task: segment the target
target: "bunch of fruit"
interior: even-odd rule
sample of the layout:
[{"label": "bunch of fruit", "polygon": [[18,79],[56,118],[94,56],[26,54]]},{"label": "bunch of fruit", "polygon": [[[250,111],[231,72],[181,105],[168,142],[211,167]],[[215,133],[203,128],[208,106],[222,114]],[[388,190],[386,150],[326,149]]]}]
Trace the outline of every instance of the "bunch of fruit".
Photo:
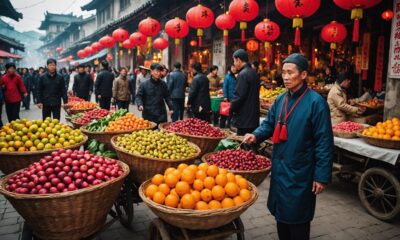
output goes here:
[{"label": "bunch of fruit", "polygon": [[109,158],[117,158],[117,155],[115,151],[106,149],[106,148],[105,144],[101,143],[98,141],[94,139],[91,139],[88,145],[88,148],[87,148],[91,154],[97,155]]},{"label": "bunch of fruit", "polygon": [[106,127],[105,132],[125,131],[142,129],[149,128],[151,125],[150,121],[145,120],[142,118],[138,117],[131,113],[127,113],[126,115],[116,119],[116,120],[109,122],[108,126]]},{"label": "bunch of fruit", "polygon": [[375,98],[376,99],[370,99],[364,102],[359,103],[359,105],[371,108],[374,108],[384,106],[384,102],[381,100],[379,100]]},{"label": "bunch of fruit", "polygon": [[110,122],[114,121],[119,118],[124,116],[129,112],[125,109],[120,109],[107,116],[103,118],[100,118],[102,119],[92,121],[91,123],[87,125],[86,129],[89,131],[94,132],[104,132]]},{"label": "bunch of fruit", "polygon": [[103,109],[96,109],[83,113],[79,113],[72,116],[71,119],[75,119],[75,117],[74,116],[79,114],[81,116],[72,122],[80,124],[88,124],[94,120],[97,120],[102,118],[110,114],[111,113],[107,110]]},{"label": "bunch of fruit", "polygon": [[78,97],[72,96],[68,96],[68,103],[73,102],[80,102],[85,100]]},{"label": "bunch of fruit", "polygon": [[286,88],[276,87],[278,88],[272,89],[267,89],[263,86],[261,86],[260,89],[260,98],[275,98],[279,95],[285,92],[286,90]]},{"label": "bunch of fruit", "polygon": [[343,122],[333,125],[333,131],[348,132],[352,132],[360,130],[364,128],[364,126],[358,123],[350,121],[345,121],[347,122]]},{"label": "bunch of fruit", "polygon": [[146,187],[145,192],[146,197],[159,204],[174,208],[202,210],[228,208],[240,205],[248,201],[253,197],[247,180],[239,175],[235,175],[214,165],[208,165],[206,162],[199,165],[192,165],[180,164],[177,169],[173,168],[168,168],[164,173],[164,175],[160,174],[155,175],[151,180],[151,184]]},{"label": "bunch of fruit", "polygon": [[92,109],[97,107],[97,104],[92,102],[82,101],[75,101],[71,102],[68,102],[66,106],[71,110],[87,110]]},{"label": "bunch of fruit", "polygon": [[250,171],[257,170],[268,169],[271,165],[271,161],[266,157],[254,154],[253,152],[240,149],[229,149],[227,150],[223,150],[212,154],[206,159],[207,163],[217,165],[218,167],[230,170]]},{"label": "bunch of fruit", "polygon": [[127,135],[121,136],[116,139],[116,145],[122,148],[131,153],[147,157],[172,160],[189,158],[196,154],[196,150],[193,146],[189,145],[187,140],[172,133],[161,132],[157,131],[147,130],[140,130]]},{"label": "bunch of fruit", "polygon": [[400,140],[400,120],[396,117],[391,119],[384,122],[379,122],[373,127],[365,129],[362,133],[364,135],[372,137],[384,139],[389,140]]},{"label": "bunch of fruit", "polygon": [[100,156],[93,156],[87,151],[69,150],[61,149],[58,151],[52,152],[51,155],[46,156],[39,161],[32,164],[8,179],[5,187],[9,191],[22,194],[37,194],[58,193],[72,191],[85,188],[115,179],[123,174],[122,169],[114,159],[107,159]]},{"label": "bunch of fruit", "polygon": [[15,120],[3,126],[0,130],[0,148],[2,152],[13,152],[17,151],[19,152],[57,149],[70,146],[83,141],[84,137],[80,130],[74,130],[70,127],[64,124],[59,123],[57,119],[46,118],[44,121],[40,120],[31,121],[24,119]]},{"label": "bunch of fruit", "polygon": [[186,119],[177,121],[168,125],[166,129],[169,131],[197,136],[214,137],[224,137],[225,135],[223,131],[210,125],[208,122],[195,118],[188,118]]}]

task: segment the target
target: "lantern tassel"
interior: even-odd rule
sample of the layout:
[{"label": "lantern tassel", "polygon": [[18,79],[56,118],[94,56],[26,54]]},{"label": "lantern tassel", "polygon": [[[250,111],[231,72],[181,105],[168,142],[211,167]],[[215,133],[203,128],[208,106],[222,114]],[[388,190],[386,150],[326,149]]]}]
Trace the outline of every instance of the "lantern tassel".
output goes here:
[{"label": "lantern tassel", "polygon": [[274,130],[274,132],[271,140],[272,140],[273,143],[276,144],[280,143],[280,134],[281,124],[278,122]]},{"label": "lantern tassel", "polygon": [[247,30],[247,22],[240,22],[241,36],[241,41],[244,42],[246,38],[245,33],[246,28]]},{"label": "lantern tassel", "polygon": [[227,46],[228,44],[228,32],[229,34],[228,30],[223,30],[224,45]]},{"label": "lantern tassel", "polygon": [[288,137],[287,136],[287,130],[286,123],[284,123],[281,129],[279,136],[279,140],[282,141],[286,141]]},{"label": "lantern tassel", "polygon": [[197,37],[199,38],[198,43],[199,41],[199,47],[202,47],[202,37],[201,36]]},{"label": "lantern tassel", "polygon": [[179,48],[180,40],[181,39],[177,38],[175,40],[175,57],[178,57],[179,53]]},{"label": "lantern tassel", "polygon": [[300,29],[298,26],[295,31],[295,38],[294,43],[296,46],[300,46],[301,44],[301,40]]},{"label": "lantern tassel", "polygon": [[352,41],[354,42],[358,42],[359,40],[359,19],[355,19],[354,21],[353,32],[353,36]]},{"label": "lantern tassel", "polygon": [[197,29],[197,35],[199,39],[199,47],[202,47],[202,39],[203,33],[204,35],[203,29]]},{"label": "lantern tassel", "polygon": [[332,49],[331,48],[330,61],[330,66],[334,66],[334,51],[336,50]]},{"label": "lantern tassel", "polygon": [[242,30],[241,33],[241,41],[244,42],[246,37],[245,36],[245,30]]}]

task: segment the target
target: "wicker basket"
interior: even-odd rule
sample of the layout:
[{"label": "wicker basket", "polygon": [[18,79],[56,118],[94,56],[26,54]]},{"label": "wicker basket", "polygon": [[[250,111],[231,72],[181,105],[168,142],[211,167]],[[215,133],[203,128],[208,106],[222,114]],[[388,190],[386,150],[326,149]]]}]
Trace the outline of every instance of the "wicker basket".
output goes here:
[{"label": "wicker basket", "polygon": [[359,134],[357,135],[363,139],[363,140],[369,144],[380,147],[384,148],[393,149],[400,149],[400,140],[391,140],[379,138],[372,137],[361,134]]},{"label": "wicker basket", "polygon": [[68,109],[68,113],[69,115],[73,115],[78,113],[82,113],[90,111],[95,109],[98,107],[92,107],[94,108],[80,109],[74,109],[76,110],[69,108]]},{"label": "wicker basket", "polygon": [[[38,151],[32,152],[0,152],[0,170],[5,174],[9,174],[16,171],[26,167],[33,163],[38,161],[45,156],[52,152],[58,149],[51,149],[49,150]],[[81,142],[68,147],[62,147],[68,149],[74,149],[72,150],[78,149],[87,142],[88,138],[87,136],[84,136],[84,140]]]},{"label": "wicker basket", "polygon": [[119,194],[125,177],[129,174],[129,167],[125,164],[118,161],[118,163],[124,171],[123,175],[111,181],[84,189],[62,193],[37,195],[12,193],[5,189],[5,183],[11,175],[7,176],[0,181],[0,192],[4,195],[26,222],[32,228],[34,235],[43,240],[67,240],[82,239],[95,233],[101,229],[105,223],[108,213]]},{"label": "wicker basket", "polygon": [[[227,169],[229,171],[235,174],[238,174],[242,176],[252,183],[256,186],[258,186],[264,181],[271,171],[271,167],[268,167],[270,168],[260,170],[246,171],[237,170],[233,170]],[[207,163],[207,158],[214,153],[209,153],[202,156],[202,161]]]},{"label": "wicker basket", "polygon": [[351,132],[341,131],[335,131],[334,129],[333,134],[335,137],[344,138],[348,139],[355,138],[358,136],[358,132],[356,131]]},{"label": "wicker basket", "polygon": [[196,145],[190,142],[189,143],[192,147],[196,148],[197,152],[194,156],[185,159],[175,160],[160,159],[147,157],[130,153],[123,149],[117,146],[115,141],[118,136],[114,136],[111,140],[112,147],[114,148],[117,154],[118,159],[128,164],[133,174],[132,173],[134,183],[139,185],[148,179],[152,178],[156,174],[163,172],[170,167],[177,167],[180,163],[192,164],[199,156],[201,152],[200,148]]},{"label": "wicker basket", "polygon": [[84,126],[88,125],[88,123],[83,124],[77,123],[73,121],[71,123],[74,129],[79,129]]},{"label": "wicker basket", "polygon": [[147,198],[144,193],[145,189],[151,183],[149,179],[141,185],[139,189],[139,195],[145,203],[152,211],[152,212],[165,221],[170,224],[177,227],[193,230],[204,230],[213,229],[228,224],[238,217],[257,200],[258,196],[256,187],[251,182],[249,184],[251,188],[252,196],[250,200],[240,205],[225,209],[209,210],[199,210],[181,209],[173,208],[158,204]]},{"label": "wicker basket", "polygon": [[170,131],[166,129],[171,123],[162,123],[159,125],[159,129],[168,132],[172,132],[179,136],[180,136],[197,145],[201,150],[201,154],[203,155],[207,153],[212,152],[217,146],[221,140],[225,138],[225,136],[223,137],[213,137],[197,136],[179,133],[177,132]]}]

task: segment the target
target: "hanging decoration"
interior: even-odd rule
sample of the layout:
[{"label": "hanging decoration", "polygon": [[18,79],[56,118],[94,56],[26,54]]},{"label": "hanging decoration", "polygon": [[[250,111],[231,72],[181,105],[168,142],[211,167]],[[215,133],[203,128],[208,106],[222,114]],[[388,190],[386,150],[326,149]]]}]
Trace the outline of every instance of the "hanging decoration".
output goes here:
[{"label": "hanging decoration", "polygon": [[100,45],[104,48],[108,48],[107,49],[108,52],[110,47],[111,48],[115,46],[115,42],[114,38],[110,37],[112,36],[107,35],[103,37],[99,40]]},{"label": "hanging decoration", "polygon": [[167,48],[169,44],[168,40],[167,40],[164,38],[160,37],[156,39],[153,42],[153,46],[154,48],[159,50],[161,51]]},{"label": "hanging decoration", "polygon": [[85,51],[84,50],[81,50],[77,51],[77,56],[80,58],[85,58],[87,56]]},{"label": "hanging decoration", "polygon": [[88,46],[84,48],[84,50],[86,54],[86,56],[89,56],[93,54],[94,53],[93,49],[89,46]]},{"label": "hanging decoration", "polygon": [[359,22],[363,17],[363,9],[366,9],[374,6],[380,3],[383,0],[333,0],[336,5],[346,10],[351,10],[351,19],[354,20],[353,33],[352,41],[354,42],[358,42],[359,40]]},{"label": "hanging decoration", "polygon": [[190,8],[186,14],[186,20],[190,27],[196,29],[197,29],[198,43],[199,47],[202,47],[202,37],[204,34],[204,29],[210,27],[214,21],[214,14],[211,9],[208,8],[200,4],[197,5],[197,6]]},{"label": "hanging decoration", "polygon": [[268,55],[270,52],[270,42],[274,41],[279,37],[280,33],[280,29],[279,25],[272,21],[268,19],[264,19],[263,21],[259,23],[255,26],[254,33],[257,39],[263,42],[264,42],[265,54],[265,56],[268,60]]},{"label": "hanging decoration", "polygon": [[191,48],[192,47],[196,47],[197,45],[197,41],[195,40],[191,40],[190,43]]},{"label": "hanging decoration", "polygon": [[138,27],[139,31],[147,37],[147,42],[150,49],[152,42],[152,37],[156,36],[160,31],[160,24],[157,20],[150,17],[148,17],[140,22]]},{"label": "hanging decoration", "polygon": [[393,17],[394,15],[392,10],[388,9],[389,10],[384,11],[381,16],[383,20],[388,21],[390,21]]},{"label": "hanging decoration", "polygon": [[275,5],[278,11],[285,17],[293,19],[292,27],[296,29],[295,32],[295,38],[294,43],[296,46],[300,46],[301,42],[300,30],[303,26],[303,19],[311,16],[318,10],[320,6],[321,0],[275,0]]},{"label": "hanging decoration", "polygon": [[322,28],[321,34],[321,38],[325,41],[329,43],[330,43],[331,54],[330,57],[330,66],[334,66],[334,57],[335,51],[337,47],[337,43],[340,43],[344,41],[347,36],[347,31],[346,27],[342,24],[335,21],[332,21],[332,22],[326,25]]},{"label": "hanging decoration", "polygon": [[91,44],[91,48],[96,52],[98,52],[102,50],[103,49],[102,45],[98,42],[95,42]]},{"label": "hanging decoration", "polygon": [[170,20],[165,24],[165,31],[170,38],[175,38],[175,56],[177,57],[179,53],[180,38],[183,38],[187,36],[189,32],[189,26],[185,20],[181,19],[178,17],[175,18]]},{"label": "hanging decoration", "polygon": [[375,77],[374,90],[376,92],[381,92],[382,90],[382,79],[384,68],[384,54],[385,50],[384,47],[385,37],[381,35],[381,36],[378,37],[377,51],[376,60]]},{"label": "hanging decoration", "polygon": [[127,49],[128,49],[128,55],[132,54],[131,53],[131,49],[135,47],[135,44],[132,43],[130,39],[126,39],[122,44],[123,47]]},{"label": "hanging decoration", "polygon": [[251,52],[257,51],[259,47],[259,43],[255,40],[249,40],[246,44],[246,49]]},{"label": "hanging decoration", "polygon": [[63,50],[63,48],[61,47],[57,47],[56,50],[56,51],[59,55]]},{"label": "hanging decoration", "polygon": [[238,22],[240,22],[241,36],[241,40],[245,42],[245,31],[247,28],[247,22],[254,20],[258,15],[259,13],[259,7],[258,3],[254,0],[233,0],[229,6],[229,12],[232,17]]},{"label": "hanging decoration", "polygon": [[118,42],[119,42],[119,46],[121,47],[122,46],[122,42],[123,42],[129,38],[129,33],[125,29],[119,28],[115,30],[114,30],[112,34],[113,39]]},{"label": "hanging decoration", "polygon": [[236,23],[235,19],[228,13],[230,12],[226,12],[226,13],[220,15],[216,18],[215,23],[218,29],[223,30],[223,33],[224,43],[226,47],[228,44],[228,40],[229,30],[233,29],[235,27]]},{"label": "hanging decoration", "polygon": [[146,41],[146,36],[140,32],[135,32],[130,35],[129,39],[134,46],[137,47],[137,56],[141,55],[140,54],[141,48],[139,46],[145,45],[147,40]]},{"label": "hanging decoration", "polygon": [[114,58],[113,57],[111,53],[108,53],[106,57],[107,60],[110,61]]}]

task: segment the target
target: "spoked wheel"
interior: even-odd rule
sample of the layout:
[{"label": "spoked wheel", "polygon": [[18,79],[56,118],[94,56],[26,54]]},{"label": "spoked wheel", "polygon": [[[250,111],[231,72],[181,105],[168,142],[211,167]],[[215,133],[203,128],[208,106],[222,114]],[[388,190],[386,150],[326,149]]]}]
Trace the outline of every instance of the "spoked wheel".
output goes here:
[{"label": "spoked wheel", "polygon": [[336,174],[336,175],[340,181],[341,180],[342,182],[349,183],[353,181],[353,180],[356,176],[356,174],[349,172],[340,172]]},{"label": "spoked wheel", "polygon": [[169,240],[171,239],[166,226],[163,221],[158,218],[156,218],[151,222],[149,230],[150,230],[150,240]]},{"label": "spoked wheel", "polygon": [[400,184],[398,180],[393,174],[384,169],[380,168],[371,168],[366,171],[361,177],[358,188],[359,197],[363,205],[368,211],[372,215],[379,219],[384,221],[388,221],[392,220],[399,214],[400,210]]},{"label": "spoked wheel", "polygon": [[120,194],[114,205],[119,218],[119,220],[124,227],[129,228],[131,227],[131,225],[133,218],[134,213],[133,204],[133,190],[131,185],[132,181],[129,174],[128,176],[123,183],[122,188]]}]

